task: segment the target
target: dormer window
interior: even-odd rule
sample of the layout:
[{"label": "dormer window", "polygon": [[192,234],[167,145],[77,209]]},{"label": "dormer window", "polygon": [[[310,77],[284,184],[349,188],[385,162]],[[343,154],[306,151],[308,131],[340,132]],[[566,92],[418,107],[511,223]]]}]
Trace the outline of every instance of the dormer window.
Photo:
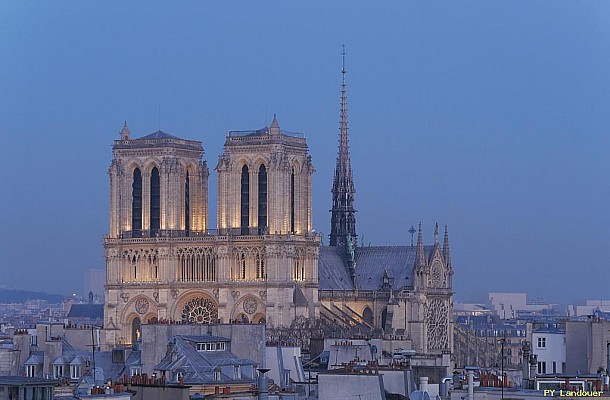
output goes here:
[{"label": "dormer window", "polygon": [[224,342],[210,342],[208,343],[196,343],[196,347],[197,351],[223,351],[227,348]]},{"label": "dormer window", "polygon": [[54,379],[58,379],[62,377],[63,377],[63,365],[54,365],[53,368],[53,373]]},{"label": "dormer window", "polygon": [[234,365],[233,374],[234,376],[232,377],[236,380],[239,380],[241,377],[240,369],[240,365]]},{"label": "dormer window", "polygon": [[70,376],[72,380],[80,379],[81,375],[81,366],[79,365],[71,365],[70,368]]}]

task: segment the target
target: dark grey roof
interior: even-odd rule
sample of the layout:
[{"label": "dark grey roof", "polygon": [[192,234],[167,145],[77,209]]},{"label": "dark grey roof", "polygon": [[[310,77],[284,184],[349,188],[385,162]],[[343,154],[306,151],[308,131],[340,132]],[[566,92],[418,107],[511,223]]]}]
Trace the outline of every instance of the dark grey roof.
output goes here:
[{"label": "dark grey roof", "polygon": [[0,386],[5,385],[27,385],[46,386],[58,384],[58,380],[52,379],[44,379],[32,377],[16,376],[0,376]]},{"label": "dark grey roof", "polygon": [[87,303],[85,304],[73,304],[67,316],[69,318],[88,318],[92,320],[104,320],[104,304],[93,304]]},{"label": "dark grey roof", "polygon": [[[228,340],[225,338],[210,336],[173,336],[170,342],[172,348],[160,363],[155,366],[155,370],[184,370],[184,383],[196,384],[218,382],[214,380],[214,369],[221,366],[234,365],[254,365],[254,361],[246,359],[242,359],[236,356],[228,350],[220,351],[200,352],[196,350],[194,343],[213,341],[215,337],[219,341]],[[222,382],[228,382],[234,380],[230,377],[222,374]],[[255,380],[241,379],[241,383],[245,381],[250,382]]]},{"label": "dark grey roof", "polygon": [[320,253],[318,263],[319,288],[322,290],[354,290],[349,274],[341,256],[341,249],[337,247],[325,246],[320,247]]},{"label": "dark grey roof", "polygon": [[[355,248],[356,278],[360,290],[377,290],[382,288],[384,272],[387,272],[394,290],[413,286],[412,273],[416,255],[416,246],[364,246]],[[341,249],[337,247],[322,246],[320,251],[319,264],[319,284],[321,290],[352,290],[353,288],[347,268],[341,256]],[[430,256],[434,246],[424,246],[424,253],[427,260]]]},{"label": "dark grey roof", "polygon": [[43,364],[44,360],[44,352],[42,351],[32,351],[30,357],[26,360],[25,365],[36,365]]},{"label": "dark grey roof", "polygon": [[104,380],[110,379],[115,380],[119,378],[124,374],[129,372],[131,366],[141,366],[141,350],[133,350],[130,348],[123,349],[128,352],[126,362],[113,362],[112,351],[100,351],[95,353],[95,360],[96,368],[103,372]]},{"label": "dark grey roof", "polygon": [[140,138],[134,139],[137,140],[141,140],[160,139],[179,139],[179,138],[163,131],[160,130]]}]

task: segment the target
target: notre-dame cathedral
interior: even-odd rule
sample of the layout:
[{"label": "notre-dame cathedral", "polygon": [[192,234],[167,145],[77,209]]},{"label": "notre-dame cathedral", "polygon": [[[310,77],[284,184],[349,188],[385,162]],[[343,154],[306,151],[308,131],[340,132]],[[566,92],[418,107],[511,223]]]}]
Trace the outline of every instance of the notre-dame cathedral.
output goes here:
[{"label": "notre-dame cathedral", "polygon": [[298,316],[327,318],[342,324],[359,324],[406,340],[418,354],[438,359],[452,350],[452,270],[447,229],[441,245],[436,224],[433,245],[424,245],[421,223],[416,244],[400,246],[358,246],[356,230],[355,192],[349,151],[345,73],[345,67],[342,72],[339,148],[332,190],[330,245],[325,247],[312,225],[312,179],[314,168],[304,134],[282,130],[275,116],[269,127],[250,131],[229,131],[215,170],[218,178],[217,228],[208,227],[208,183],[209,171],[201,141],[182,139],[161,131],[133,139],[126,123],[114,145],[110,170],[110,230],[104,241],[106,262],[105,327],[107,342],[116,344],[133,342],[141,329],[141,324],[150,322],[211,323],[264,323],[275,326],[288,325]]}]

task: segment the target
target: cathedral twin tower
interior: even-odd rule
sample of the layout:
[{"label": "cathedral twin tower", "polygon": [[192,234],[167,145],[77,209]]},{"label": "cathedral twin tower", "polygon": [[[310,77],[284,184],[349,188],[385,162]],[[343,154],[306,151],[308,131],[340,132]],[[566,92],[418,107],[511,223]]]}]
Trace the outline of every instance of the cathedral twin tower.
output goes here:
[{"label": "cathedral twin tower", "polygon": [[316,317],[317,289],[317,261],[321,239],[313,232],[311,194],[313,167],[303,134],[282,131],[275,116],[270,127],[254,131],[229,131],[216,168],[218,176],[218,228],[209,230],[207,200],[209,170],[205,161],[201,142],[181,139],[161,131],[133,140],[126,124],[113,146],[113,159],[110,169],[110,232],[104,242],[107,263],[105,321],[112,343],[131,343],[142,323],[152,322],[225,323],[230,322],[288,324],[298,315]]},{"label": "cathedral twin tower", "polygon": [[286,326],[299,317],[320,317],[344,327],[357,327],[400,337],[404,348],[413,349],[436,365],[448,365],[452,346],[452,270],[447,229],[441,246],[436,224],[433,245],[424,246],[421,223],[416,246],[357,246],[354,200],[355,191],[349,152],[345,71],[343,67],[339,147],[332,189],[330,246],[322,246],[320,237],[312,228],[312,177],[314,170],[304,134],[281,130],[275,115],[269,127],[251,131],[229,131],[216,168],[218,180],[217,228],[208,227],[208,171],[201,142],[182,139],[161,131],[133,139],[126,123],[113,147],[113,158],[110,168],[110,232],[104,240],[106,267],[104,330],[108,344],[130,343],[137,338],[143,323],[265,323],[275,326]]}]

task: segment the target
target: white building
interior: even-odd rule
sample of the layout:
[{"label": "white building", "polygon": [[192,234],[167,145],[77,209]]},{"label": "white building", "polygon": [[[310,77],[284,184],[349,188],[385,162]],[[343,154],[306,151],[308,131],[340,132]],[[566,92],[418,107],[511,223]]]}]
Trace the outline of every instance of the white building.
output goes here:
[{"label": "white building", "polygon": [[537,355],[537,373],[540,374],[566,373],[566,331],[559,328],[543,328],[541,329],[535,329],[532,333],[532,350],[533,354]]}]

